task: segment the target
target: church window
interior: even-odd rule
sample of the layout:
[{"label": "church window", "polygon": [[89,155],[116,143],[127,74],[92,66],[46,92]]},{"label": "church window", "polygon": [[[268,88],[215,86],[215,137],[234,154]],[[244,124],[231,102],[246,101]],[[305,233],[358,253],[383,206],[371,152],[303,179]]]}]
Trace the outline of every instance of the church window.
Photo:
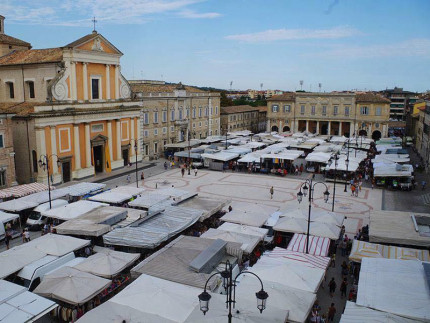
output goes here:
[{"label": "church window", "polygon": [[28,81],[27,84],[28,82],[29,96],[31,98],[35,98],[35,94],[34,83],[33,81]]},{"label": "church window", "polygon": [[92,99],[100,99],[100,79],[98,78],[91,78],[91,87]]}]

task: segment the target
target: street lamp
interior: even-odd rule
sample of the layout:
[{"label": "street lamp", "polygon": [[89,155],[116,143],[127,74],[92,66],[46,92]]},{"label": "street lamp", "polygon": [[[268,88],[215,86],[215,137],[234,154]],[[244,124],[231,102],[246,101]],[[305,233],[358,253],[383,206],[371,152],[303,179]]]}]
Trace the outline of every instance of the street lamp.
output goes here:
[{"label": "street lamp", "polygon": [[[349,153],[350,151],[349,146],[350,138],[348,138],[347,147],[347,159],[345,161],[346,169],[346,173],[348,173],[349,159]],[[345,185],[344,192],[347,192],[347,181],[348,183],[347,179],[348,179],[346,176],[345,181]]]},{"label": "street lamp", "polygon": [[50,210],[52,208],[51,197],[51,186],[49,170],[49,165],[51,159],[52,162],[52,158],[55,156],[57,159],[57,166],[60,167],[61,165],[61,163],[58,156],[55,154],[48,155],[44,155],[42,154],[39,159],[38,163],[40,168],[47,171],[48,183],[49,206]]},{"label": "street lamp", "polygon": [[246,273],[251,274],[258,278],[260,282],[261,286],[261,290],[256,293],[257,303],[257,307],[261,314],[266,307],[266,302],[269,295],[264,290],[263,283],[259,277],[259,276],[252,272],[246,271],[246,270],[236,275],[233,280],[233,267],[227,259],[225,268],[221,273],[217,272],[211,275],[207,280],[205,284],[204,291],[198,296],[200,305],[200,310],[203,312],[204,316],[209,309],[209,303],[211,296],[207,291],[207,285],[211,278],[219,274],[222,278],[222,285],[226,292],[226,303],[228,307],[229,311],[228,316],[228,322],[231,323],[232,321],[232,306],[234,309],[236,303],[235,296],[236,295],[235,290],[237,279],[239,276]]},{"label": "street lamp", "polygon": [[137,143],[139,139],[130,139],[130,143],[128,145],[129,150],[131,147],[131,142],[134,141],[135,157],[135,168],[136,184],[137,188],[139,187],[138,184],[138,176],[137,155],[138,148]]},{"label": "street lamp", "polygon": [[337,168],[338,164],[339,156],[340,155],[336,154],[334,156],[335,169],[334,170],[334,180],[333,195],[332,212],[334,212],[335,196],[336,190],[336,186]]},{"label": "street lamp", "polygon": [[[297,194],[297,199],[300,204],[302,200],[302,199],[308,195],[309,197],[309,201],[308,222],[307,230],[306,247],[306,254],[308,254],[309,248],[309,234],[310,228],[311,212],[314,190],[314,189],[317,184],[321,184],[325,186],[326,190],[323,194],[325,203],[327,203],[329,198],[330,192],[329,194],[328,188],[326,184],[322,182],[313,182],[313,178],[307,180],[300,186],[300,190]],[[308,189],[309,191],[309,196],[308,193]],[[309,184],[309,189],[308,187]],[[303,188],[303,193],[302,191]]]}]

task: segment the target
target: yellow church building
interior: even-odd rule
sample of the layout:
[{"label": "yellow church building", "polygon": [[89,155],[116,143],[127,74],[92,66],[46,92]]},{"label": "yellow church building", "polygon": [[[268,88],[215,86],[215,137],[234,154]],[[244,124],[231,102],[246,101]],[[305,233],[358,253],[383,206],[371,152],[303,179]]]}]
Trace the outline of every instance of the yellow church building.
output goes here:
[{"label": "yellow church building", "polygon": [[4,34],[4,17],[0,16],[0,112],[13,116],[13,138],[15,153],[16,175],[18,183],[27,183],[31,181],[46,182],[47,172],[38,165],[38,160],[48,157],[50,174],[54,184],[87,177],[102,172],[109,172],[113,169],[122,167],[135,159],[135,153],[142,160],[141,144],[140,113],[142,102],[131,99],[131,87],[121,73],[120,66],[121,51],[100,34],[95,31],[62,47],[43,49],[32,49],[30,44]]}]

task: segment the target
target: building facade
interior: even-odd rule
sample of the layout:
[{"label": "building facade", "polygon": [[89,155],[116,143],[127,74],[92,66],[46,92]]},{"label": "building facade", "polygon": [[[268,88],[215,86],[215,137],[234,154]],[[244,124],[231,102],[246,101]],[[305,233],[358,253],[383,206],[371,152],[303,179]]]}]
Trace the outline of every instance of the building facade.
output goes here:
[{"label": "building facade", "polygon": [[49,173],[54,184],[87,177],[102,172],[109,172],[113,169],[121,167],[135,159],[133,154],[138,153],[138,160],[141,160],[141,144],[136,151],[132,148],[136,142],[140,144],[140,118],[141,102],[131,100],[131,88],[120,72],[120,58],[123,54],[103,36],[94,32],[62,47],[46,49],[15,49],[0,58],[0,108],[2,113],[14,114],[13,121],[13,139],[17,163],[16,167],[17,179],[20,184],[34,181],[45,182],[48,176],[46,167],[39,167],[39,161],[44,161],[48,156]]},{"label": "building facade", "polygon": [[208,92],[189,86],[185,86],[181,84],[167,84],[162,81],[129,81],[135,99],[140,101],[142,105],[141,118],[141,135],[143,143],[143,155],[145,159],[151,159],[162,154],[166,145],[184,141],[188,139],[202,139],[214,135],[220,135],[220,93]]},{"label": "building facade", "polygon": [[424,99],[416,102],[413,109],[414,127],[414,131],[415,146],[418,153],[423,159],[427,168],[429,167],[430,159],[430,100]]},{"label": "building facade", "polygon": [[377,138],[387,136],[388,132],[389,110],[389,100],[379,95],[367,92],[351,93],[338,93],[336,92],[328,93],[289,92],[268,99],[267,122],[267,131],[287,132],[285,131],[300,132],[306,131],[323,135],[338,135],[351,136],[355,134]]},{"label": "building facade", "polygon": [[12,116],[14,115],[8,114],[0,114],[0,188],[3,188],[13,186],[17,184],[16,180],[15,171],[15,153],[13,143],[13,127]]},{"label": "building facade", "polygon": [[247,105],[242,105],[238,106],[221,107],[221,128],[224,135],[225,131],[232,132],[246,130],[248,130],[254,133],[265,132],[265,124],[267,107],[254,107]]}]

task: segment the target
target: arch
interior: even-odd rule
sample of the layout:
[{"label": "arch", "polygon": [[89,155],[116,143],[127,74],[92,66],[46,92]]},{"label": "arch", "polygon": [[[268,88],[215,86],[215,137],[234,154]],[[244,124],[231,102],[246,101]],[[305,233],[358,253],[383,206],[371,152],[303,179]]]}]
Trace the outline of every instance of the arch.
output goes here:
[{"label": "arch", "polygon": [[381,132],[378,130],[374,130],[376,131],[373,131],[372,135],[372,139],[376,141],[380,139],[382,136]]},{"label": "arch", "polygon": [[358,136],[366,136],[367,138],[367,131],[362,129],[363,130],[360,130],[358,134],[360,135]]},{"label": "arch", "polygon": [[323,135],[327,135],[328,133],[328,124],[322,124],[321,127],[320,134]]},{"label": "arch", "polygon": [[273,127],[272,125],[271,131],[276,132],[278,132],[279,129],[278,128],[275,124]]},{"label": "arch", "polygon": [[287,132],[290,131],[290,127],[288,126],[284,126],[283,128],[283,132]]}]

